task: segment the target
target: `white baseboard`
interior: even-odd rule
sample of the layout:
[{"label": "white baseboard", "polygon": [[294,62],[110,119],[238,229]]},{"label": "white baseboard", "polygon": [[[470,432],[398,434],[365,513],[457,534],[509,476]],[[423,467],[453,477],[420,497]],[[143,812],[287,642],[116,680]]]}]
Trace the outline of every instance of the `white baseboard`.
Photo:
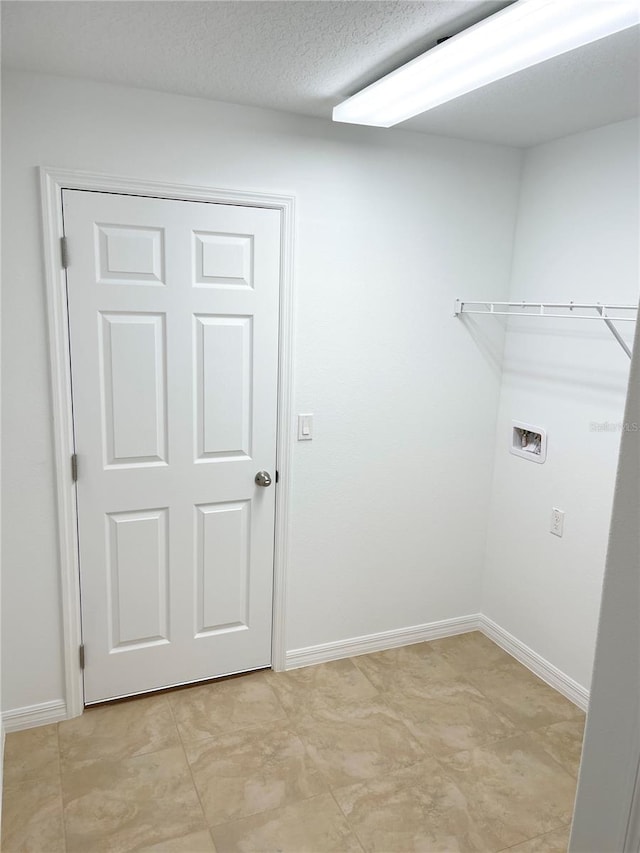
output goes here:
[{"label": "white baseboard", "polygon": [[519,640],[486,616],[480,614],[478,628],[491,640],[529,669],[536,675],[583,710],[587,710],[589,699],[589,691]]},{"label": "white baseboard", "polygon": [[[589,692],[582,686],[483,614],[471,614],[463,617],[452,618],[410,627],[393,630],[293,650],[286,652],[286,669],[288,670],[441,638],[452,636],[478,630],[539,677],[583,710],[588,706]],[[7,733],[56,722],[67,719],[67,708],[64,700],[56,700],[3,712],[2,722]]]},{"label": "white baseboard", "polygon": [[288,670],[393,648],[479,630],[509,654],[529,669],[536,675],[583,710],[587,709],[590,692],[541,656],[483,614],[472,614],[464,617],[453,618],[411,627],[388,631],[293,650],[286,652],[286,669]]},{"label": "white baseboard", "polygon": [[479,613],[467,616],[442,620],[435,622],[373,634],[292,650],[286,653],[286,670],[374,652],[474,631],[479,629]]},{"label": "white baseboard", "polygon": [[1,714],[5,732],[8,733],[61,721],[67,719],[67,708],[64,700],[56,700],[5,711]]}]

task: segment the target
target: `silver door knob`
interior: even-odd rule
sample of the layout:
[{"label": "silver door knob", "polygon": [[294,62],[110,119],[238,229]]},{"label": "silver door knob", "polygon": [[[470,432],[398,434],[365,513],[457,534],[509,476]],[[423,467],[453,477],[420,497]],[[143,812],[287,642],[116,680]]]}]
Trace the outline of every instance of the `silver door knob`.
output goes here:
[{"label": "silver door knob", "polygon": [[272,481],[271,475],[265,471],[259,471],[255,477],[255,481],[257,485],[263,487],[267,487],[271,485]]}]

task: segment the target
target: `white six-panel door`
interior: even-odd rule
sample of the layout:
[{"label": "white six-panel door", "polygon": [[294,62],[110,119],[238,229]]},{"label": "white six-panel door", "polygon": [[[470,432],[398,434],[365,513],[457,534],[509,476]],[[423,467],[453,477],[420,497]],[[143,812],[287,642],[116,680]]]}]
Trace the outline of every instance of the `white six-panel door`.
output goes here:
[{"label": "white six-panel door", "polygon": [[[280,226],[278,210],[65,190],[63,204],[69,260],[67,275],[75,437],[78,460],[77,496],[83,639],[85,647],[85,699],[87,703],[270,665],[271,645],[277,387]],[[274,478],[271,487],[258,487],[254,476],[263,469]]]}]

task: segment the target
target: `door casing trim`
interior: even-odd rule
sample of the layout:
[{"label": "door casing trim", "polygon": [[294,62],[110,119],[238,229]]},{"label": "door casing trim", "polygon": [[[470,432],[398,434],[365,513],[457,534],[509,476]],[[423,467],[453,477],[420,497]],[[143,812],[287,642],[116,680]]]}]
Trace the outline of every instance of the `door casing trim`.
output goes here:
[{"label": "door casing trim", "polygon": [[234,190],[161,182],[67,169],[40,167],[44,260],[46,288],[53,417],[57,521],[61,590],[61,613],[63,628],[63,652],[67,718],[79,716],[84,710],[83,680],[79,662],[79,647],[81,643],[81,621],[76,489],[71,477],[71,456],[75,451],[71,388],[70,353],[67,314],[66,272],[62,267],[60,245],[63,229],[62,189],[71,189],[277,209],[281,217],[277,455],[278,481],[275,518],[272,650],[272,668],[280,672],[286,664],[285,617],[287,568],[289,552],[289,508],[293,419],[292,406],[294,337],[294,234],[295,196],[247,190]]}]

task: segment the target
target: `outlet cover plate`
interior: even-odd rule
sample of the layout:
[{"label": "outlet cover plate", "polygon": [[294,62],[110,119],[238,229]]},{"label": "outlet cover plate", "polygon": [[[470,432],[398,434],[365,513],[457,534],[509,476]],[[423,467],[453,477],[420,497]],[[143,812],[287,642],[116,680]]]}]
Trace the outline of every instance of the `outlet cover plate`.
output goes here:
[{"label": "outlet cover plate", "polygon": [[564,517],[565,515],[564,511],[554,507],[552,510],[550,528],[550,532],[554,535],[561,537],[563,536]]}]

